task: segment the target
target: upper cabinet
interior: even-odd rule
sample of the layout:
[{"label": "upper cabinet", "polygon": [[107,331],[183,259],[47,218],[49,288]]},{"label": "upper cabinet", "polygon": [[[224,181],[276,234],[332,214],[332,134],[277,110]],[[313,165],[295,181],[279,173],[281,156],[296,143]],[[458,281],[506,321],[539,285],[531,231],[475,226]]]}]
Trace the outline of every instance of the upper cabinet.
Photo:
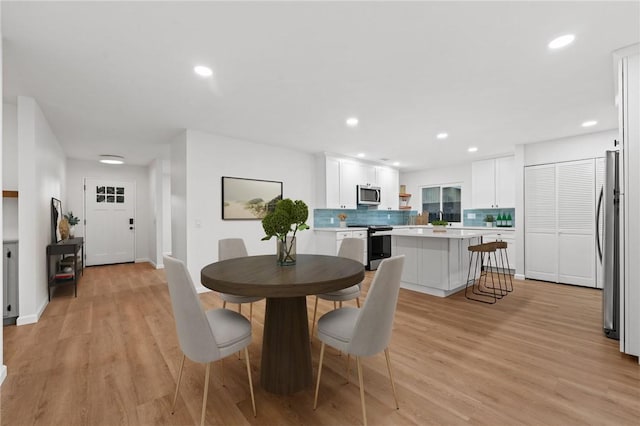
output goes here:
[{"label": "upper cabinet", "polygon": [[472,163],[472,207],[476,209],[483,208],[504,208],[515,207],[515,183],[514,156],[478,161]]},{"label": "upper cabinet", "polygon": [[376,166],[376,186],[381,187],[381,202],[378,209],[391,210],[398,210],[399,188],[399,174],[398,170],[392,168],[381,166]]},{"label": "upper cabinet", "polygon": [[318,206],[328,208],[357,209],[357,185],[381,186],[381,203],[378,209],[397,209],[398,199],[399,172],[395,169],[359,162],[355,160],[326,156],[322,155],[317,158],[318,184]]}]

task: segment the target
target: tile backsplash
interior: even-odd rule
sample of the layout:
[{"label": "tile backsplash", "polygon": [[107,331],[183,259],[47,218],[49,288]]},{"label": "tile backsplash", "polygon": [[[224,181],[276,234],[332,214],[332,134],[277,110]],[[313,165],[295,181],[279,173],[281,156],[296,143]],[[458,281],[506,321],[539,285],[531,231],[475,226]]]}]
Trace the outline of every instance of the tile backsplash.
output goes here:
[{"label": "tile backsplash", "polygon": [[499,208],[497,209],[467,209],[463,210],[463,226],[485,226],[484,217],[489,214],[493,215],[494,219],[497,219],[498,215],[502,216],[505,215],[511,215],[512,221],[511,228],[516,226],[515,208]]},{"label": "tile backsplash", "polygon": [[[343,213],[347,215],[347,225],[357,224],[378,225],[403,225],[408,224],[410,215],[416,215],[417,211],[401,210],[379,210],[373,209],[361,208],[359,209],[314,209],[314,227],[318,228],[327,227],[338,227],[339,223],[338,214]],[[330,222],[333,218],[333,223]]]}]

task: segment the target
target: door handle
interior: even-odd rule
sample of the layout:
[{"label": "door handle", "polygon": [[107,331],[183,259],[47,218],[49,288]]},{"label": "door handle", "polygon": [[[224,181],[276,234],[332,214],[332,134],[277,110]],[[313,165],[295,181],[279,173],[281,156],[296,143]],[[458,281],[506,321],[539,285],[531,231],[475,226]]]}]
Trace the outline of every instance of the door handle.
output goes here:
[{"label": "door handle", "polygon": [[599,258],[601,262],[602,260],[602,251],[600,237],[600,232],[599,227],[601,207],[602,207],[603,195],[604,187],[602,187],[599,196],[596,212],[596,238]]},{"label": "door handle", "polygon": [[131,226],[130,225],[129,229],[132,230],[135,228]]}]

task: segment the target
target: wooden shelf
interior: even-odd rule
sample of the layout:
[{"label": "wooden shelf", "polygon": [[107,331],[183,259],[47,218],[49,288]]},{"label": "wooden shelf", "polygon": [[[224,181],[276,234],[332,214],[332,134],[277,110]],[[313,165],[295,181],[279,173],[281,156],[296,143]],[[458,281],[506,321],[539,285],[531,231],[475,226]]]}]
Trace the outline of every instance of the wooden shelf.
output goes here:
[{"label": "wooden shelf", "polygon": [[402,198],[407,198],[411,197],[411,194],[407,194],[405,193],[403,194],[399,194],[399,197]]},{"label": "wooden shelf", "polygon": [[18,191],[15,191],[3,190],[3,197],[8,198],[18,198]]},{"label": "wooden shelf", "polygon": [[410,210],[411,208],[411,206],[400,206],[399,209],[402,210]]}]

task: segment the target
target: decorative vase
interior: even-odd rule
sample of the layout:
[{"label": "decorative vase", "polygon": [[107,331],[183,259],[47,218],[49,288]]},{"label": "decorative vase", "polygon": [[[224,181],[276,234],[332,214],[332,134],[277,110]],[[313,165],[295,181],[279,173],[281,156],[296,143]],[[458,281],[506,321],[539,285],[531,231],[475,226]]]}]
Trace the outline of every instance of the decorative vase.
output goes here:
[{"label": "decorative vase", "polygon": [[485,222],[487,228],[488,227],[493,227],[493,222]]},{"label": "decorative vase", "polygon": [[294,237],[287,236],[285,240],[277,240],[277,261],[279,265],[284,266],[290,266],[296,264],[296,238]]},{"label": "decorative vase", "polygon": [[70,225],[69,230],[69,238],[75,238],[75,225]]},{"label": "decorative vase", "polygon": [[70,228],[68,221],[66,218],[62,218],[60,221],[58,226],[62,241],[63,240],[65,240],[69,238],[69,234]]},{"label": "decorative vase", "polygon": [[347,227],[346,222],[347,221],[340,221],[339,223],[339,227],[341,228],[345,228]]}]

